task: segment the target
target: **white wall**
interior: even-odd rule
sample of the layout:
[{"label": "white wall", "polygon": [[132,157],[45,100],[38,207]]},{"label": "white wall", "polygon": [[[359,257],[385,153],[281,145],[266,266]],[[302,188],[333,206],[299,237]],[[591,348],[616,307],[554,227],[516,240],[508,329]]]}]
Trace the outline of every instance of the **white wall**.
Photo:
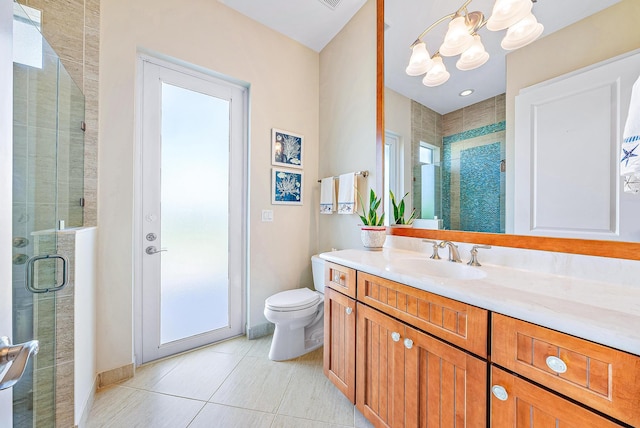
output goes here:
[{"label": "white wall", "polygon": [[[319,169],[320,177],[332,176],[353,171],[366,170],[370,172],[368,179],[359,179],[359,188],[363,198],[367,198],[369,186],[375,188],[376,178],[376,0],[369,0],[333,40],[320,52],[320,148]],[[317,215],[313,212],[319,226],[318,250],[322,252],[335,248],[361,248],[360,231],[357,225],[360,221],[356,215]]]},{"label": "white wall", "polygon": [[[310,256],[317,248],[316,229],[311,220],[319,206],[313,193],[316,188],[319,126],[319,54],[245,17],[215,0],[192,0],[186,4],[178,0],[110,0],[101,2],[99,197],[99,252],[97,306],[97,371],[102,372],[130,364],[133,360],[133,233],[136,60],[137,49],[157,52],[250,83],[250,286],[247,311],[250,327],[266,322],[262,314],[264,299],[275,292],[311,283]],[[304,135],[304,206],[270,206],[270,131],[272,127],[293,131]],[[261,209],[274,209],[274,223],[261,223]]]},{"label": "white wall", "polygon": [[[412,100],[390,89],[385,87],[384,103],[385,109],[385,131],[393,132],[401,137],[402,145],[402,155],[403,159],[400,161],[404,193],[409,192],[407,199],[409,203],[407,212],[411,212],[410,207],[413,207],[412,190],[412,183],[413,171],[411,155],[412,145],[412,119],[411,106]],[[395,195],[399,197],[403,195]]]}]

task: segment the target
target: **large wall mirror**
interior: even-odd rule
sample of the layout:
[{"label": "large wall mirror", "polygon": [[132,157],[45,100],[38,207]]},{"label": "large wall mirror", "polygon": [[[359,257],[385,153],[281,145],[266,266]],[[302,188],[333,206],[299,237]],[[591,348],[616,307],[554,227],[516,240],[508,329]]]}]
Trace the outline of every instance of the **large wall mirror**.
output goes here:
[{"label": "large wall mirror", "polygon": [[[405,72],[411,53],[410,46],[430,25],[463,5],[444,0],[429,2],[414,0],[378,0],[378,176],[382,177],[386,166],[387,172],[386,181],[409,193],[409,198],[424,221],[420,226],[429,228],[391,229],[389,234],[476,243],[640,260],[640,243],[566,238],[515,235],[510,233],[513,213],[509,192],[509,181],[514,176],[508,146],[514,139],[514,97],[522,88],[559,75],[563,72],[532,82],[508,80],[505,68],[507,51],[501,48],[501,41],[507,31],[490,31],[484,27],[477,30],[491,59],[477,69],[463,72],[456,69],[458,57],[442,57],[450,77],[444,84],[432,87],[423,86],[423,76],[410,77]],[[637,9],[636,0],[568,0],[561,2],[541,1],[533,3],[532,13],[546,28],[537,43],[543,42],[545,37],[591,17]],[[595,55],[569,45],[554,47],[553,53],[546,44],[549,61],[561,61],[563,56],[581,67],[640,48],[640,38],[636,29],[631,39],[594,27],[599,37],[611,40],[620,37],[620,46]],[[437,25],[422,38],[431,54],[437,52],[447,30],[450,18]],[[494,0],[473,0],[468,2],[467,11],[482,11],[486,17],[491,16]],[[538,65],[542,70],[555,68],[541,60]],[[394,160],[384,159],[384,154],[395,151]],[[474,91],[466,97],[460,95],[467,88]]]}]

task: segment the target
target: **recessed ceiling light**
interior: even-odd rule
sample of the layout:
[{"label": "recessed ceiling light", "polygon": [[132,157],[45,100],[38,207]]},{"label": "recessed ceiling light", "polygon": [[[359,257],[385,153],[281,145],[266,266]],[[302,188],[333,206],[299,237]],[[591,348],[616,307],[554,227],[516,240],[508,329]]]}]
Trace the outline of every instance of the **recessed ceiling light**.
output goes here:
[{"label": "recessed ceiling light", "polygon": [[473,89],[466,89],[459,93],[460,94],[458,95],[463,97],[471,95],[474,91]]}]

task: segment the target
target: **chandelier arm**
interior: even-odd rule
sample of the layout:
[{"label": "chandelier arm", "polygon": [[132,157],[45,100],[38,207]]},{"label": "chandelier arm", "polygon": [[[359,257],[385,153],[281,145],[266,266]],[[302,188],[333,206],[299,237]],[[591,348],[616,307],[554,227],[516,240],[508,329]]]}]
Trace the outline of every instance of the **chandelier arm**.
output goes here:
[{"label": "chandelier arm", "polygon": [[444,16],[432,24],[419,35],[416,40],[410,47],[410,48],[414,46],[416,44],[421,42],[422,37],[423,37],[436,26],[442,22],[455,16],[456,16],[457,12]]},{"label": "chandelier arm", "polygon": [[421,42],[422,37],[423,37],[436,26],[442,22],[448,19],[455,17],[456,15],[460,15],[462,11],[466,10],[466,8],[473,0],[466,0],[457,10],[457,11],[451,14],[444,16],[432,24],[419,35],[414,43],[409,48],[413,48],[416,44]]}]

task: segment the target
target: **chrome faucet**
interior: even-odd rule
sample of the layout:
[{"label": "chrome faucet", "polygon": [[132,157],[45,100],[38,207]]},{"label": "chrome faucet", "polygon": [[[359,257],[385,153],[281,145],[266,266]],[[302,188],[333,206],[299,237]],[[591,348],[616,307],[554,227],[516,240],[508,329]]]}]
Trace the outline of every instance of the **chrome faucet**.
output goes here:
[{"label": "chrome faucet", "polygon": [[454,262],[461,262],[460,256],[459,254],[457,245],[456,245],[450,241],[441,241],[438,246],[441,248],[449,247],[449,261]]},{"label": "chrome faucet", "polygon": [[437,241],[424,239],[422,241],[426,243],[429,243],[433,245],[433,252],[431,256],[430,255],[430,259],[440,260],[441,258],[438,253],[438,251],[439,245]]}]

